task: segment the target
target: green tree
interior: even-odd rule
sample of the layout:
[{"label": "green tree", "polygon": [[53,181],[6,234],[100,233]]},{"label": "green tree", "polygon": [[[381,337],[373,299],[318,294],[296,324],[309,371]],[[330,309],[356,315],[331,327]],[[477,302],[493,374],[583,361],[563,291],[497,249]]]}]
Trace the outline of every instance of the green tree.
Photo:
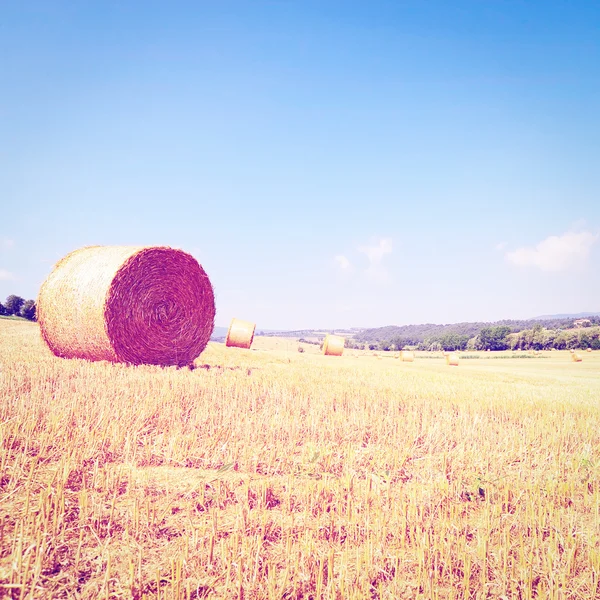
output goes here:
[{"label": "green tree", "polygon": [[469,336],[465,335],[460,335],[456,333],[449,333],[442,336],[438,340],[444,350],[448,351],[465,350],[467,346],[469,340]]},{"label": "green tree", "polygon": [[6,310],[3,304],[1,302],[0,305],[0,316],[2,316],[6,314]]},{"label": "green tree", "polygon": [[34,300],[26,300],[21,307],[19,312],[20,316],[29,320],[36,321],[36,306]]},{"label": "green tree", "polygon": [[508,348],[508,336],[512,330],[507,326],[497,326],[495,327],[486,327],[482,329],[479,334],[479,349],[484,350],[494,350],[492,351],[505,350]]},{"label": "green tree", "polygon": [[7,315],[19,315],[20,310],[25,301],[22,297],[14,295],[9,295],[5,302],[5,307]]},{"label": "green tree", "polygon": [[581,332],[579,336],[579,347],[582,349],[587,349],[591,344],[591,337],[589,333],[585,332]]}]

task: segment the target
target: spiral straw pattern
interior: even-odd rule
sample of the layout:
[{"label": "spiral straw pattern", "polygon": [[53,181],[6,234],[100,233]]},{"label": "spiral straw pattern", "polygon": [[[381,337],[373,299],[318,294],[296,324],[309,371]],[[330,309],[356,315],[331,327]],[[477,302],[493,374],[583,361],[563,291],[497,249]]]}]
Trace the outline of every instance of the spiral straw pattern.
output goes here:
[{"label": "spiral straw pattern", "polygon": [[215,306],[212,285],[204,270],[192,256],[182,251],[165,247],[94,246],[73,251],[59,262],[41,287],[37,304],[38,318],[43,338],[55,355],[67,358],[78,358],[135,364],[174,365],[182,366],[191,363],[206,347],[214,326]]}]

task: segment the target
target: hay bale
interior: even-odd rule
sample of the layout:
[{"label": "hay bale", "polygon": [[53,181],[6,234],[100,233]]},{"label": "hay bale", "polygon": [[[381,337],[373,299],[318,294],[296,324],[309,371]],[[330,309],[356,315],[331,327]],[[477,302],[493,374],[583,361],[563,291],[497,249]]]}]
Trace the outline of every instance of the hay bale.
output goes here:
[{"label": "hay bale", "polygon": [[58,262],[40,289],[37,304],[37,311],[42,337],[56,356],[136,364],[173,365],[183,366],[191,363],[206,347],[214,327],[215,306],[213,289],[208,276],[195,258],[185,252],[167,247],[91,246],[74,251]]},{"label": "hay bale", "polygon": [[252,344],[256,327],[255,323],[234,318],[231,321],[227,334],[226,341],[226,347],[235,347],[249,349]]},{"label": "hay bale", "polygon": [[588,347],[587,350],[588,353],[591,353],[592,352],[592,348]]},{"label": "hay bale", "polygon": [[577,354],[578,353],[573,352],[571,356],[572,356],[572,361],[575,362],[582,362],[582,357]]},{"label": "hay bale", "polygon": [[323,354],[331,356],[342,356],[344,348],[345,343],[345,339],[344,337],[328,334],[325,337],[323,345]]},{"label": "hay bale", "polygon": [[415,357],[414,358],[414,353],[410,351],[402,351],[400,357],[401,361],[404,362],[413,362]]},{"label": "hay bale", "polygon": [[459,356],[455,353],[451,353],[447,355],[446,356],[446,361],[447,365],[452,366],[458,366],[459,364]]}]

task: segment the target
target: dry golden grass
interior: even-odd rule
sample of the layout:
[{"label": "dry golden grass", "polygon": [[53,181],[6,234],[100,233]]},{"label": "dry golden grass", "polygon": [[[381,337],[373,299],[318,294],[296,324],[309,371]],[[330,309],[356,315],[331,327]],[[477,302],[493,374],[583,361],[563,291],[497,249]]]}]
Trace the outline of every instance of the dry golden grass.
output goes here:
[{"label": "dry golden grass", "polygon": [[0,595],[15,598],[389,598],[591,598],[600,597],[600,353],[587,354],[582,363],[573,363],[568,351],[523,358],[484,353],[478,358],[462,357],[460,369],[448,369],[443,354],[416,353],[412,365],[391,359],[392,354],[332,357],[297,350],[298,342],[257,337],[252,350],[231,349],[211,342],[192,370],[56,359],[42,344],[37,325],[0,319]]}]

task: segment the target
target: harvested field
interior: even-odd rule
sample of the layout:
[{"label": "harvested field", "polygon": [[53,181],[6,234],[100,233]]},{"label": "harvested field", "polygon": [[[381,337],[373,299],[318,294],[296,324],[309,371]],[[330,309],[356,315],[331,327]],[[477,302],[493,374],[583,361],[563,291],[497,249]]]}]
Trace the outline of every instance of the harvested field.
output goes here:
[{"label": "harvested field", "polygon": [[600,353],[585,353],[582,363],[573,363],[569,352],[545,352],[538,356],[488,352],[462,356],[459,369],[449,369],[442,353],[416,353],[413,364],[391,359],[392,353],[374,361],[367,352],[329,360],[313,345],[298,354],[298,342],[256,336],[251,351],[209,343],[192,370],[55,358],[41,340],[37,324],[0,319],[0,596],[16,598],[441,598],[599,598],[600,592]]}]

